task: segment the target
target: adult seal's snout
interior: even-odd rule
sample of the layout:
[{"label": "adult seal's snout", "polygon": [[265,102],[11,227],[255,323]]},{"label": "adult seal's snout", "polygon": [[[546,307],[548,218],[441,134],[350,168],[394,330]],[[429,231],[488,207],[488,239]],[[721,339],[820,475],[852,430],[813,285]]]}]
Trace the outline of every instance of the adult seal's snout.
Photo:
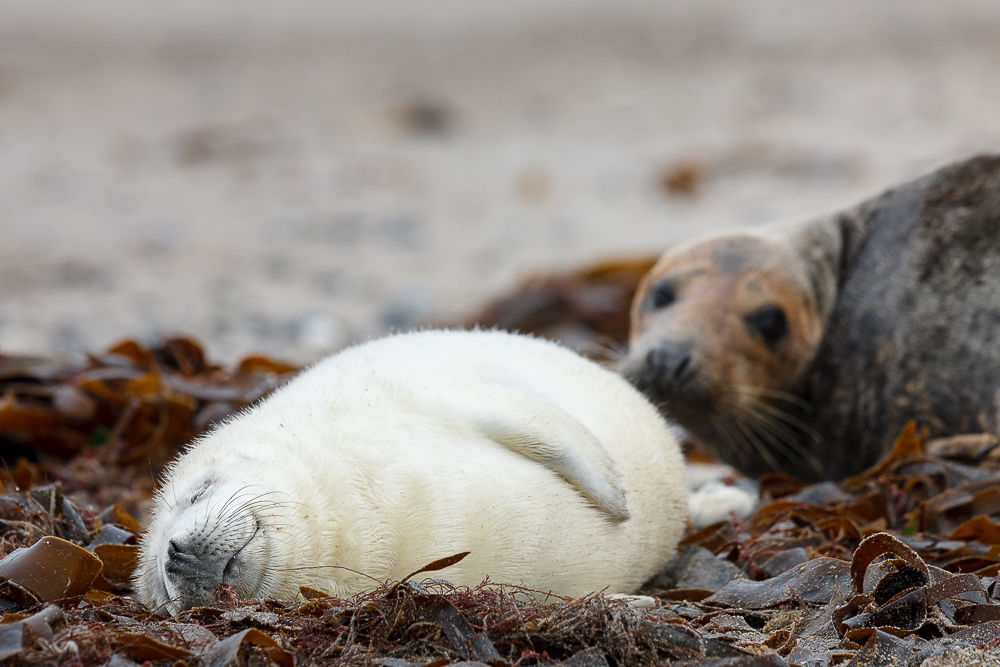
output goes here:
[{"label": "adult seal's snout", "polygon": [[651,383],[663,388],[666,393],[673,393],[682,388],[687,380],[691,378],[693,369],[691,345],[676,345],[662,344],[653,348],[647,353],[645,367],[649,370]]},{"label": "adult seal's snout", "polygon": [[634,355],[634,361],[623,367],[622,372],[629,381],[643,392],[655,396],[661,400],[666,400],[687,390],[694,389],[690,385],[697,375],[695,362],[693,358],[693,346],[685,343],[678,344],[667,342],[660,342],[649,349],[644,356],[640,354]]}]

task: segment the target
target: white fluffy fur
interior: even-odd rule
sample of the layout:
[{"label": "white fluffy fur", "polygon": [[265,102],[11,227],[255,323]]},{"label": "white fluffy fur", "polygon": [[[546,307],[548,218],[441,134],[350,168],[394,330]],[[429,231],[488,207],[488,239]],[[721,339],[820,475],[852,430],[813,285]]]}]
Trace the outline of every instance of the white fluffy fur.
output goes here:
[{"label": "white fluffy fur", "polygon": [[[472,555],[438,575],[460,585],[476,585],[488,576],[493,582],[520,583],[537,590],[572,596],[603,589],[613,593],[632,593],[673,555],[688,514],[683,461],[674,439],[657,411],[622,378],[550,342],[493,331],[427,331],[389,337],[353,347],[316,364],[257,406],[197,441],[169,470],[142,547],[135,592],[145,605],[178,611],[177,590],[164,571],[168,540],[196,532],[238,554],[243,594],[294,599],[301,584],[344,597],[402,577],[435,559],[468,550]],[[578,459],[624,493],[629,519],[614,518],[614,509],[600,509],[566,475],[559,462],[543,464],[496,440],[496,433],[524,432],[528,451],[535,433],[559,433],[568,412],[577,430],[565,436],[570,448],[580,425],[597,439]],[[600,445],[614,463],[602,470]],[[526,415],[514,408],[526,402],[537,407]],[[547,420],[545,410],[564,415]],[[483,427],[493,413],[497,422]],[[515,396],[514,407],[502,403]]]}]

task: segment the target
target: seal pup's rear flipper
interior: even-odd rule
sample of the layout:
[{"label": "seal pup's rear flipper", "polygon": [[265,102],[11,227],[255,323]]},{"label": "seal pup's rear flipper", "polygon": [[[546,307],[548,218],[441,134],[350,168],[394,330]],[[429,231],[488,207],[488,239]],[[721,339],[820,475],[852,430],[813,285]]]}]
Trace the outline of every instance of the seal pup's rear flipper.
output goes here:
[{"label": "seal pup's rear flipper", "polygon": [[[626,521],[629,517],[625,493],[618,470],[602,444],[588,428],[561,407],[539,394],[497,384],[470,386],[467,392],[458,392],[449,402],[454,414],[493,441],[546,467],[564,478],[615,521]],[[457,397],[465,395],[476,396],[476,401],[464,401]]]}]

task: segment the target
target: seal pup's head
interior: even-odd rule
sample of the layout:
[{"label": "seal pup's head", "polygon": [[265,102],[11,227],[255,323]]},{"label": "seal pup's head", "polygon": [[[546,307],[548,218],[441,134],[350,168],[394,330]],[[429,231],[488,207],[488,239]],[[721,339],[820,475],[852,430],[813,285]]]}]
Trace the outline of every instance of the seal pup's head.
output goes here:
[{"label": "seal pup's head", "polygon": [[629,353],[619,368],[624,376],[725,461],[752,475],[779,468],[778,459],[792,459],[814,468],[815,460],[801,443],[802,425],[794,413],[802,402],[796,395],[816,354],[836,292],[835,256],[839,251],[838,239],[814,223],[776,227],[763,232],[738,230],[686,244],[666,253],[641,283],[632,306]]},{"label": "seal pup's head", "polygon": [[140,601],[151,609],[163,608],[173,615],[184,609],[212,604],[217,585],[226,583],[241,597],[266,597],[274,591],[277,573],[269,570],[266,564],[273,561],[278,551],[287,550],[281,535],[274,531],[275,520],[284,514],[283,493],[257,482],[267,477],[255,474],[249,462],[232,460],[229,465],[211,465],[195,476],[176,475],[159,491],[152,521],[142,541],[139,562],[143,565],[135,578],[135,592]]}]

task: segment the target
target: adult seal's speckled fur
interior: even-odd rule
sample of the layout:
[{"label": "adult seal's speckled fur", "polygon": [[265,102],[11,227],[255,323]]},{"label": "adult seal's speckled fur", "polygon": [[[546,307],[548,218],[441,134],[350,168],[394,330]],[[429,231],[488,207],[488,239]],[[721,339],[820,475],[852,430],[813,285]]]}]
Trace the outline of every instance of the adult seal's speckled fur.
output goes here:
[{"label": "adult seal's speckled fur", "polygon": [[622,373],[726,461],[752,475],[778,470],[806,479],[841,478],[864,469],[879,459],[908,420],[916,420],[937,436],[979,431],[997,432],[1000,389],[1000,156],[990,155],[961,162],[895,188],[848,211],[816,220],[727,233],[670,250],[644,279],[633,305],[630,351],[621,368]]},{"label": "adult seal's speckled fur", "polygon": [[673,555],[687,516],[682,456],[663,418],[644,397],[620,377],[551,342],[494,331],[429,331],[390,337],[351,348],[316,364],[257,406],[196,442],[169,470],[142,545],[134,592],[146,606],[174,611],[211,602],[218,583],[230,584],[243,596],[294,599],[301,584],[345,597],[404,576],[436,559],[468,550],[470,555],[441,574],[458,585],[476,585],[486,577],[497,582],[522,583],[538,591],[571,596],[593,591],[632,593]]}]

